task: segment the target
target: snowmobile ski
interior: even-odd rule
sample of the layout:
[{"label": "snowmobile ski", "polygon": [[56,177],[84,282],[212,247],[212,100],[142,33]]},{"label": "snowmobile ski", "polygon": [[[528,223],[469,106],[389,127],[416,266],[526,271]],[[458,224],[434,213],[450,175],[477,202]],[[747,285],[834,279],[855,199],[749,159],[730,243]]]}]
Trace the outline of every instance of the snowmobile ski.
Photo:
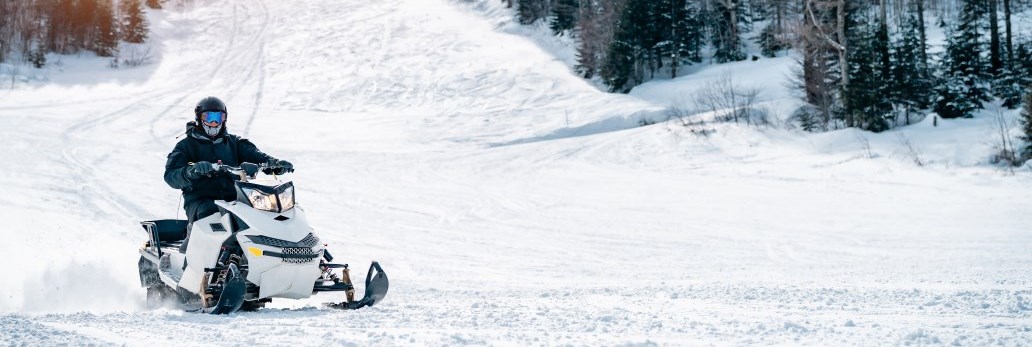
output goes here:
[{"label": "snowmobile ski", "polygon": [[335,303],[329,303],[325,305],[330,308],[352,310],[374,305],[382,300],[385,296],[389,287],[389,282],[385,273],[378,262],[373,261],[368,271],[365,283],[365,293],[362,299],[354,301]]},{"label": "snowmobile ski", "polygon": [[246,290],[246,282],[235,264],[230,264],[227,272],[225,281],[222,285],[222,289],[217,302],[211,307],[207,308],[211,314],[227,314],[232,313],[240,309],[244,301],[244,297]]}]

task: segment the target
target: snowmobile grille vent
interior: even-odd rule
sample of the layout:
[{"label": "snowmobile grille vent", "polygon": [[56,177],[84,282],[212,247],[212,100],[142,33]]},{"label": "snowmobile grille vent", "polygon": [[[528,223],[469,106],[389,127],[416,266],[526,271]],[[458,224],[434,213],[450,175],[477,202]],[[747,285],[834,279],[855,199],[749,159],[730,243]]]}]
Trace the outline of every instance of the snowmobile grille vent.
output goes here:
[{"label": "snowmobile grille vent", "polygon": [[247,235],[247,237],[257,244],[283,248],[295,247],[310,248],[318,244],[319,240],[314,234],[310,233],[303,239],[297,242],[292,242],[261,235],[257,236]]},{"label": "snowmobile grille vent", "polygon": [[313,261],[317,257],[314,251],[309,247],[287,247],[289,248],[283,248],[282,254],[287,255],[296,255],[309,256],[311,257],[295,258],[282,258],[283,262],[291,263],[296,264],[307,263]]}]

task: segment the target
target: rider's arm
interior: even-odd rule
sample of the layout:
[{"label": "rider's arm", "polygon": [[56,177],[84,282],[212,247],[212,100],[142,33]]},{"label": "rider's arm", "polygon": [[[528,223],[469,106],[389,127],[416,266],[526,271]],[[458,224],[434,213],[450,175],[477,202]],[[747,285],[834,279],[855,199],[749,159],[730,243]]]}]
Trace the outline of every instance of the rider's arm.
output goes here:
[{"label": "rider's arm", "polygon": [[185,143],[180,142],[168,156],[165,168],[164,178],[167,184],[173,188],[180,189],[184,189],[190,187],[195,182],[186,177],[187,171],[190,167],[185,148]]},{"label": "rider's arm", "polygon": [[260,163],[266,163],[270,160],[275,158],[261,151],[249,140],[241,138],[238,143],[238,148],[241,162]]}]

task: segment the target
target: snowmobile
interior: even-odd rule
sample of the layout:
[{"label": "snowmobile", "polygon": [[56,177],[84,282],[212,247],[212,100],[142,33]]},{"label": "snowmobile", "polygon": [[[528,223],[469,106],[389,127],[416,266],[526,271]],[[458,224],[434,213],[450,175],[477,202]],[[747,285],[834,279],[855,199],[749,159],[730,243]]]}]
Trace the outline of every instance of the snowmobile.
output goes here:
[{"label": "snowmobile", "polygon": [[[329,308],[354,309],[375,305],[383,299],[389,288],[388,278],[378,262],[372,262],[366,275],[363,298],[357,300],[347,264],[331,263],[333,258],[309,225],[302,208],[295,204],[293,182],[281,182],[274,173],[277,168],[245,162],[238,167],[219,164],[213,164],[218,174],[227,174],[234,178],[237,197],[232,201],[215,200],[219,212],[189,224],[186,220],[154,220],[140,222],[149,238],[140,249],[139,270],[141,285],[147,289],[148,303],[155,305],[173,301],[199,311],[214,314],[229,314],[239,310],[252,311],[263,307],[274,298],[303,299],[320,292],[345,292],[348,301],[324,304]],[[261,179],[257,178],[259,172],[266,173]],[[181,252],[185,241],[189,245]]]}]

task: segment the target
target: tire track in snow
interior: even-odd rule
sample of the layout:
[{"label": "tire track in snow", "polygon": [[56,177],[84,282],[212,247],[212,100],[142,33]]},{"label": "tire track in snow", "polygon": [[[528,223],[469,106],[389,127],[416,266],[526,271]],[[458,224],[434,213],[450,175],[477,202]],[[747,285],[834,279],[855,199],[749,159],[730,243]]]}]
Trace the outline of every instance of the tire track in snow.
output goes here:
[{"label": "tire track in snow", "polygon": [[[126,217],[135,219],[152,214],[144,208],[109,187],[98,175],[96,166],[84,160],[82,156],[78,155],[78,149],[70,144],[80,142],[86,132],[102,124],[102,121],[114,121],[127,117],[128,111],[136,109],[174,90],[183,90],[182,86],[172,86],[161,90],[137,95],[137,100],[113,112],[100,114],[99,116],[87,118],[69,127],[63,134],[64,142],[69,145],[62,150],[63,162],[73,172],[80,173],[79,179],[85,190],[84,194],[99,197]],[[209,74],[210,78],[203,84],[196,85],[178,97],[163,110],[150,120],[149,125],[151,138],[157,143],[165,140],[155,132],[156,124],[181,102],[193,94],[209,85],[225,68],[228,62],[239,55],[230,55],[239,34],[242,21],[247,19],[238,14],[234,5],[233,18],[233,28],[229,36],[229,43],[224,50],[225,54],[219,54],[219,59]],[[259,39],[255,36],[244,45],[248,47]],[[260,33],[264,32],[268,16],[262,23],[263,29]],[[95,203],[90,203],[99,209],[103,206]],[[268,13],[267,8],[262,2],[263,9]],[[81,200],[87,196],[80,196]]]},{"label": "tire track in snow", "polygon": [[[149,122],[149,132],[152,138],[155,143],[161,143],[165,138],[157,134],[156,130],[156,126],[160,121],[164,117],[174,108],[178,107],[186,98],[210,84],[218,73],[222,70],[226,63],[231,52],[239,32],[239,17],[236,11],[236,7],[234,5],[232,15],[232,24],[227,43],[221,54],[218,54],[218,59],[210,71],[206,76],[210,76],[203,84],[197,85],[192,88],[187,88],[189,91],[183,94],[170,103],[160,112],[155,115]],[[214,23],[206,27],[204,31],[213,27]]]}]

